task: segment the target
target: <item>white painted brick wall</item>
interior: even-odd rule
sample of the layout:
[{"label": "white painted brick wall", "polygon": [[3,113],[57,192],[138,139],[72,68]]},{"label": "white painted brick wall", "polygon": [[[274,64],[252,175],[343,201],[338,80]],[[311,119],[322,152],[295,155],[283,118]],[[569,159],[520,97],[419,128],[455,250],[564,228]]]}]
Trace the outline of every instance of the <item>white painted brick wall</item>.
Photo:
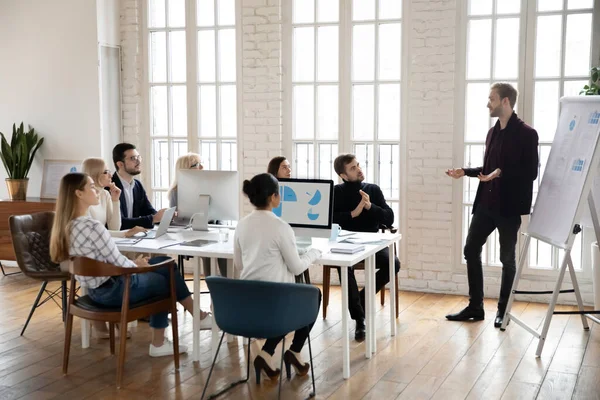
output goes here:
[{"label": "white painted brick wall", "polygon": [[[243,133],[242,145],[238,147],[242,152],[244,179],[248,179],[258,173],[266,172],[267,165],[270,159],[281,154],[282,148],[282,68],[281,61],[282,31],[281,8],[279,1],[263,0],[241,0],[242,8],[242,86],[243,123],[241,128]],[[246,201],[244,207],[246,213],[251,211],[251,205]]]},{"label": "white painted brick wall", "polygon": [[[405,290],[462,294],[468,294],[466,266],[454,264],[463,248],[454,248],[454,224],[461,221],[461,215],[453,215],[452,194],[452,181],[443,175],[443,170],[452,166],[454,141],[461,133],[456,134],[455,115],[457,88],[461,83],[455,81],[456,63],[465,62],[457,57],[457,6],[461,0],[408,0],[410,12],[404,16],[404,23],[408,28],[408,50],[402,57],[408,60],[408,90],[405,97],[409,107],[407,137],[408,192],[404,204],[408,212],[408,228],[404,235],[407,252],[400,274],[400,287]],[[245,179],[264,171],[270,158],[282,154],[282,31],[281,0],[241,0],[242,12],[242,81],[242,134],[238,148],[243,154],[241,170]],[[121,26],[123,65],[123,103],[125,140],[143,146],[147,141],[141,127],[143,94],[141,93],[142,71],[140,0],[121,0]],[[552,290],[555,282],[542,277],[534,280],[522,280],[520,289]],[[486,296],[497,297],[500,283],[499,274],[485,277]],[[580,285],[585,303],[593,304],[592,284],[583,281]],[[314,282],[322,282],[322,267],[312,266],[311,275]],[[520,296],[521,300],[548,301],[549,296]],[[574,303],[573,295],[560,295],[561,302]],[[359,271],[356,276],[360,284],[364,281],[363,271]],[[332,284],[339,284],[336,272],[331,275]],[[251,208],[246,200],[244,209],[247,213]]]}]

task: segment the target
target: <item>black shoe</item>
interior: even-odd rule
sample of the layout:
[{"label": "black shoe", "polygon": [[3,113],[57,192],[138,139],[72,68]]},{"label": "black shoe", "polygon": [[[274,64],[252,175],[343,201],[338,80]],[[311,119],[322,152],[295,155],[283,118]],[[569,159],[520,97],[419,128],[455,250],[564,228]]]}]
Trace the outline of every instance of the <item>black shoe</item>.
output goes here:
[{"label": "black shoe", "polygon": [[[500,328],[502,325],[505,313],[506,312],[502,311],[498,310],[495,317],[494,326],[496,328]],[[507,326],[510,322],[510,318],[507,322]]]},{"label": "black shoe", "polygon": [[457,313],[446,315],[446,318],[451,321],[466,321],[470,320],[477,321],[484,320],[485,314],[483,308],[479,309],[469,308],[471,307],[467,307]]},{"label": "black shoe", "polygon": [[355,336],[355,340],[358,341],[364,341],[365,339],[365,331],[366,327],[365,326],[364,319],[360,319],[356,321]]}]

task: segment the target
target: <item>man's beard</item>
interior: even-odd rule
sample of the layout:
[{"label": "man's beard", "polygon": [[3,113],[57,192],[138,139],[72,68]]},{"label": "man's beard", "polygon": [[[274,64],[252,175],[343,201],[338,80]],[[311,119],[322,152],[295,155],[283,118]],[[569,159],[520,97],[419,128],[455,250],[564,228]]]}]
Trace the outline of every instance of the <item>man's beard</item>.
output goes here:
[{"label": "man's beard", "polygon": [[490,117],[500,117],[502,114],[502,106],[499,106],[495,108],[490,112]]},{"label": "man's beard", "polygon": [[129,175],[134,176],[135,176],[141,173],[141,171],[140,170],[128,169],[126,168],[125,170]]}]

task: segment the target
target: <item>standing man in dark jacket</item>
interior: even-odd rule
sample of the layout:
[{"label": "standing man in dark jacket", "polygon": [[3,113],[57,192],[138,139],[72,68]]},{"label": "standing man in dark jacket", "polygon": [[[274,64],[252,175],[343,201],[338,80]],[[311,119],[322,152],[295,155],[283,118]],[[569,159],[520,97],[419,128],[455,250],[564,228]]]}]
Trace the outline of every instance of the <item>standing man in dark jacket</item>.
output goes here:
[{"label": "standing man in dark jacket", "polygon": [[166,209],[162,209],[157,212],[150,202],[143,186],[134,176],[140,174],[142,157],[141,157],[133,144],[125,143],[120,143],[113,148],[113,160],[117,173],[113,175],[113,181],[117,187],[121,190],[120,200],[121,218],[121,230],[130,229],[136,226],[140,226],[146,228],[151,229],[154,224],[160,221]]},{"label": "standing man in dark jacket", "polygon": [[448,176],[458,179],[466,175],[480,180],[473,206],[473,215],[464,250],[464,256],[467,263],[470,304],[460,312],[445,316],[449,321],[484,320],[483,300],[484,296],[484,287],[481,254],[488,237],[494,230],[498,228],[500,247],[500,257],[503,267],[498,306],[494,326],[501,327],[516,271],[516,245],[522,216],[531,213],[533,183],[538,174],[538,133],[519,118],[513,110],[518,94],[516,89],[508,83],[495,83],[491,88],[488,105],[490,116],[499,118],[494,127],[489,130],[486,140],[486,148],[482,167],[453,169],[446,171]]},{"label": "standing man in dark jacket", "polygon": [[[334,169],[344,182],[335,186],[334,191],[334,211],[333,222],[337,223],[345,230],[361,232],[378,232],[382,225],[391,227],[394,220],[394,212],[387,204],[380,188],[375,184],[364,183],[364,176],[355,156],[351,154],[342,154],[334,160]],[[359,292],[357,283],[353,269],[348,269],[348,283],[349,309],[351,317],[356,321],[355,340],[360,341],[365,339],[365,308],[365,293],[364,289]],[[387,247],[376,254],[376,277],[375,288],[378,293],[389,281],[389,252]],[[395,258],[395,271],[399,271],[400,265],[398,258]],[[341,274],[339,267],[337,272]]]}]

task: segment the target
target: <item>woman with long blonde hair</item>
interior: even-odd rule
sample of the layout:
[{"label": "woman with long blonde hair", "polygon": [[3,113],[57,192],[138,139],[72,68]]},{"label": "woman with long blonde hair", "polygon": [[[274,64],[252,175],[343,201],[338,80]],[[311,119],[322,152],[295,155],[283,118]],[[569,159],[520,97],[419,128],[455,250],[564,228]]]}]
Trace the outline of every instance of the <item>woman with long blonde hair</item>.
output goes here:
[{"label": "woman with long blonde hair", "polygon": [[[50,243],[50,254],[53,261],[59,263],[76,256],[86,257],[99,261],[126,268],[151,265],[163,261],[165,257],[157,257],[149,260],[145,257],[140,257],[133,261],[128,259],[120,253],[112,237],[100,222],[89,217],[88,212],[90,206],[98,205],[99,197],[93,179],[86,174],[80,173],[69,173],[61,179]],[[125,286],[125,277],[88,277],[75,275],[75,277],[82,287],[87,288],[89,297],[95,302],[108,307],[120,307]],[[170,273],[168,266],[154,272],[132,275],[130,282],[130,299],[132,303],[167,294],[170,289],[169,279]],[[150,317],[150,326],[152,330],[152,342],[149,348],[149,354],[153,357],[173,355],[173,344],[164,337],[164,330],[168,325],[168,312],[161,312]],[[177,299],[190,314],[193,309],[193,300],[184,280],[175,269],[175,282]],[[180,345],[179,352],[183,353],[187,351],[186,346]],[[206,320],[211,318],[207,313],[203,313]]]}]

